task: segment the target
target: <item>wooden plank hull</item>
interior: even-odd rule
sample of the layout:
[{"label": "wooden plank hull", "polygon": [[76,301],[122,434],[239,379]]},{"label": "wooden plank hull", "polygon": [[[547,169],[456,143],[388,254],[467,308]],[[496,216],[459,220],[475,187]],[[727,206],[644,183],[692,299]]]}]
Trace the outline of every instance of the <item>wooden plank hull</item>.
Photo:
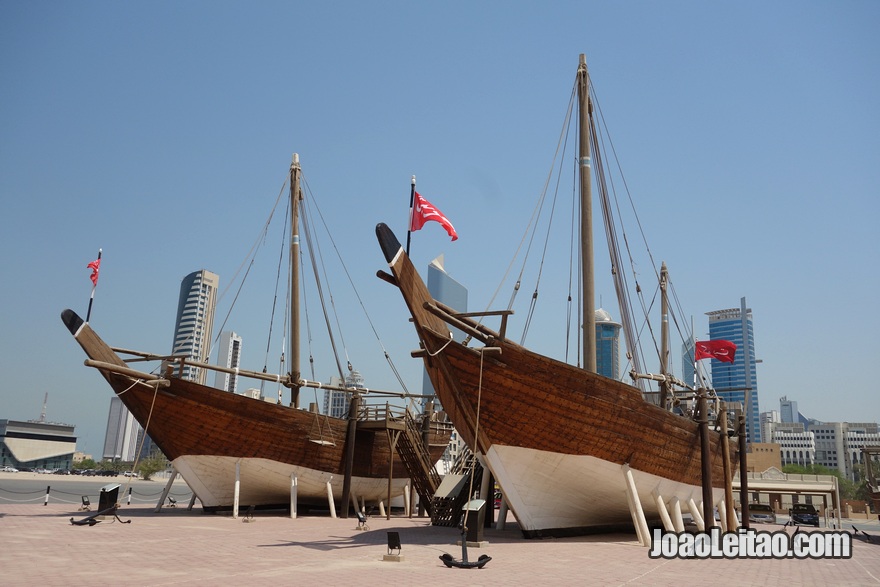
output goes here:
[{"label": "wooden plank hull", "polygon": [[[488,464],[526,536],[573,534],[592,529],[633,527],[625,489],[625,464],[632,471],[643,508],[649,520],[660,517],[655,493],[667,503],[675,498],[684,504],[701,501],[700,437],[698,423],[645,402],[636,388],[530,351],[500,337],[492,337],[483,349],[467,347],[451,339],[448,325],[426,307],[434,301],[392,232],[381,224],[376,232],[397,284],[412,315],[423,348],[426,367],[441,403],[464,440],[486,455]],[[710,439],[714,501],[723,499],[723,462],[719,435],[713,432]]]},{"label": "wooden plank hull", "polygon": [[[327,505],[327,481],[337,501],[341,498],[344,478],[347,421],[242,396],[174,377],[170,378],[167,388],[148,385],[130,376],[103,369],[99,369],[114,391],[152,439],[173,464],[207,509],[232,507],[237,462],[240,476],[240,505],[284,505],[290,503],[291,475],[296,476],[298,502],[305,504]],[[355,451],[351,495],[373,502],[387,500],[389,467],[392,462],[392,449],[385,433],[358,430],[355,434]],[[68,310],[62,317],[89,358],[123,367],[124,363],[81,318]],[[400,458],[393,458],[392,497],[402,494],[410,476]],[[437,462],[441,457],[450,434],[435,430],[431,442],[431,457]]]}]

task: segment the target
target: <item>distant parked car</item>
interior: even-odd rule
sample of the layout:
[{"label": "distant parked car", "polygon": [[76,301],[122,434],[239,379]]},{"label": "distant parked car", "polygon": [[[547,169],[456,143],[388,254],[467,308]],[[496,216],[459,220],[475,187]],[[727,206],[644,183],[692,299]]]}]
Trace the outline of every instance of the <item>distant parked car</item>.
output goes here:
[{"label": "distant parked car", "polygon": [[4,467],[0,468],[0,472],[8,472],[15,473],[20,472],[15,467],[9,466],[2,466]]},{"label": "distant parked car", "polygon": [[777,521],[775,513],[770,505],[757,503],[753,503],[748,505],[749,513],[749,518],[750,522],[763,523],[777,523]]},{"label": "distant parked car", "polygon": [[138,473],[133,471],[126,471],[122,474],[126,477],[131,477],[136,478],[138,477]]},{"label": "distant parked car", "polygon": [[[740,512],[734,509],[734,515],[737,527],[741,526],[741,519]],[[714,513],[714,518],[720,525],[721,519],[720,513],[718,509],[719,508],[715,508]]]},{"label": "distant parked car", "polygon": [[789,511],[791,521],[798,525],[806,525],[819,527],[819,518],[818,513],[814,506],[807,504],[793,504],[792,508]]}]

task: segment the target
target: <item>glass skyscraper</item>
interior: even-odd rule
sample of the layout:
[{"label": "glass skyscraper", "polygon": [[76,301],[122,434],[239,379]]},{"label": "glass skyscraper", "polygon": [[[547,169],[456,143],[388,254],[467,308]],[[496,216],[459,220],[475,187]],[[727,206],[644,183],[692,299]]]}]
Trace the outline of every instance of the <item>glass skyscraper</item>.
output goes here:
[{"label": "glass skyscraper", "polygon": [[[338,418],[347,418],[349,414],[351,394],[347,392],[335,389],[326,389],[324,395],[324,414],[331,417]],[[358,370],[351,370],[346,377],[344,381],[337,376],[330,376],[330,385],[336,387],[344,387],[348,389],[366,389],[365,380]]]},{"label": "glass skyscraper", "polygon": [[[427,288],[433,298],[458,312],[467,312],[468,300],[468,292],[466,288],[447,274],[443,266],[443,255],[440,255],[429,264],[427,275]],[[426,369],[423,373],[423,394],[427,396],[435,393]],[[450,328],[456,341],[462,341],[465,337],[464,333],[454,328]],[[434,398],[434,411],[442,409],[438,398]],[[423,410],[427,402],[427,398],[422,400]]]},{"label": "glass skyscraper", "polygon": [[[217,363],[219,366],[231,369],[238,369],[240,365],[242,342],[242,338],[236,333],[232,331],[221,332]],[[214,387],[233,393],[237,392],[238,375],[235,374],[216,371]]]},{"label": "glass skyscraper", "polygon": [[124,405],[119,397],[112,396],[110,400],[110,407],[102,457],[104,459],[109,459],[115,461],[131,461],[135,460],[139,436],[143,429]]},{"label": "glass skyscraper", "polygon": [[750,443],[762,443],[760,420],[752,312],[746,308],[746,300],[741,298],[741,308],[735,308],[708,312],[710,340],[727,340],[737,345],[734,364],[711,359],[712,384],[719,396],[727,402],[729,409],[741,404],[746,415],[747,437]]},{"label": "glass skyscraper", "polygon": [[614,322],[608,312],[601,308],[595,311],[597,373],[606,377],[617,380],[619,379],[620,337],[621,324]]},{"label": "glass skyscraper", "polygon": [[[204,363],[208,362],[211,345],[212,332],[219,280],[219,276],[204,269],[191,273],[182,279],[172,349],[172,355],[183,356],[193,362]],[[177,373],[179,367],[175,367],[175,374],[204,385],[206,381],[206,370],[187,364],[182,374]]]}]

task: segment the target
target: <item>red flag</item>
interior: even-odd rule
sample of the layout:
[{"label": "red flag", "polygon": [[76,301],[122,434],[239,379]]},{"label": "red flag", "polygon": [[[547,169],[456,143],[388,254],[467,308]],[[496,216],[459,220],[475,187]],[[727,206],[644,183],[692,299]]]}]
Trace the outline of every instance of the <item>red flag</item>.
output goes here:
[{"label": "red flag", "polygon": [[90,262],[86,267],[93,270],[92,271],[90,278],[94,286],[96,286],[98,281],[101,260],[100,257],[94,261]]},{"label": "red flag", "polygon": [[695,342],[695,361],[710,358],[718,360],[722,362],[734,363],[735,359],[736,345],[728,340],[720,340],[702,341]]},{"label": "red flag", "polygon": [[434,206],[416,192],[414,192],[414,201],[411,216],[410,231],[420,230],[427,221],[435,221],[440,223],[445,229],[452,241],[458,240],[457,234],[451,222]]}]

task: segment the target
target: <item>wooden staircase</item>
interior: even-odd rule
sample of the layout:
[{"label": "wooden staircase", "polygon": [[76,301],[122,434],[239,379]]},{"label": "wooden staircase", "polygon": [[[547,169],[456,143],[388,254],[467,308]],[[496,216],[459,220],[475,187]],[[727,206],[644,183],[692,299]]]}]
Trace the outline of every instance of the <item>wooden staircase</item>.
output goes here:
[{"label": "wooden staircase", "polygon": [[434,494],[441,483],[441,477],[436,470],[423,440],[423,433],[420,425],[407,409],[404,416],[404,428],[397,441],[396,448],[409,474],[413,484],[413,488],[419,495],[421,503],[425,504],[430,514],[432,510],[431,506]]}]

